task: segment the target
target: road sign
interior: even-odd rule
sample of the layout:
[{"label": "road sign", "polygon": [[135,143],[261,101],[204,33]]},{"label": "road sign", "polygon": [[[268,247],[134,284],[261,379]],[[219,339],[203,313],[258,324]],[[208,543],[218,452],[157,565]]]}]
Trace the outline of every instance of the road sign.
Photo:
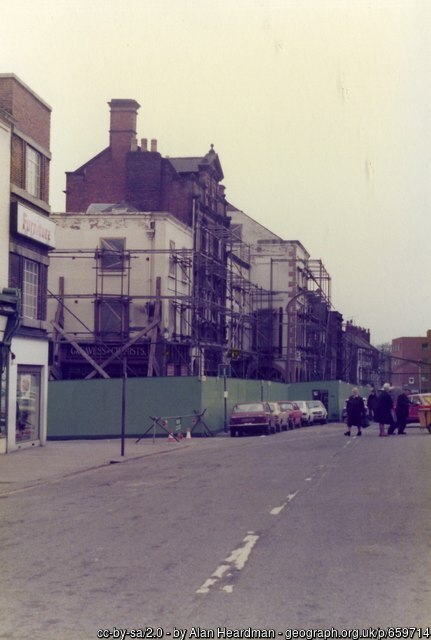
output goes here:
[{"label": "road sign", "polygon": [[218,377],[231,377],[231,365],[229,364],[219,364],[218,367]]}]

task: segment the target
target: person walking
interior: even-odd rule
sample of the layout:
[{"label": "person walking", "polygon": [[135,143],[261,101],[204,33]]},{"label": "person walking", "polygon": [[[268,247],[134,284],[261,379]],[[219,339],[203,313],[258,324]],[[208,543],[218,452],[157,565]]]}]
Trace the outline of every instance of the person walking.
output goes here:
[{"label": "person walking", "polygon": [[351,395],[347,401],[347,426],[348,428],[344,435],[351,436],[351,428],[355,425],[357,428],[357,436],[361,436],[363,423],[365,416],[365,406],[363,398],[359,395],[359,391],[357,387],[353,387]]},{"label": "person walking", "polygon": [[[392,414],[393,408],[393,400],[390,391],[390,383],[385,383],[377,399],[375,407],[375,419],[379,424],[379,435],[380,437],[393,434],[395,429],[395,422]],[[385,432],[385,425],[388,425],[388,433]]]},{"label": "person walking", "polygon": [[409,407],[410,403],[408,397],[409,389],[404,389],[402,393],[398,396],[397,400],[396,409],[397,427],[399,435],[405,435],[405,430],[407,422],[409,411]]},{"label": "person walking", "polygon": [[368,396],[367,400],[367,404],[369,420],[372,421],[374,420],[374,414],[377,397],[377,395],[375,389],[373,388]]}]

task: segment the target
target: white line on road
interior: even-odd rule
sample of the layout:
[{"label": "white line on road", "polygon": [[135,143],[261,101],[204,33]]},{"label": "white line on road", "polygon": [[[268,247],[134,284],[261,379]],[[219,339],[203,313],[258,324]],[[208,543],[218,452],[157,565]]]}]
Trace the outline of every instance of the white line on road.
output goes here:
[{"label": "white line on road", "polygon": [[[207,594],[212,587],[223,578],[224,575],[230,570],[236,569],[238,571],[243,569],[249,557],[251,552],[259,537],[251,532],[249,532],[242,541],[244,545],[235,549],[213,573],[210,578],[206,580],[196,592],[202,594]],[[230,594],[233,590],[233,585],[223,585],[222,590]],[[232,574],[227,574],[227,578]]]},{"label": "white line on road", "polygon": [[295,498],[298,493],[298,491],[295,492],[291,494],[288,494],[287,499],[282,505],[278,507],[274,507],[270,512],[271,515],[279,515],[288,504]]}]

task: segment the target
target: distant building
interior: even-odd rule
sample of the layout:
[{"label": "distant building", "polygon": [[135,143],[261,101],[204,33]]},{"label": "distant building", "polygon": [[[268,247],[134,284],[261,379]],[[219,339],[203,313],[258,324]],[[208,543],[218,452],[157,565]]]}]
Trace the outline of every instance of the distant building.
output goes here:
[{"label": "distant building", "polygon": [[428,330],[426,336],[421,337],[400,337],[392,340],[392,347],[391,351],[392,359],[392,385],[399,387],[408,387],[411,391],[422,392],[431,392],[431,330]]},{"label": "distant building", "polygon": [[0,74],[0,157],[2,169],[0,195],[0,286],[20,289],[22,297],[22,323],[12,342],[13,359],[8,363],[9,375],[3,381],[3,390],[7,381],[6,413],[7,417],[7,451],[42,443],[46,440],[48,361],[48,343],[46,317],[46,298],[48,259],[48,251],[55,246],[55,226],[49,219],[50,208],[49,200],[50,128],[51,108],[31,89],[13,74]]},{"label": "distant building", "polygon": [[379,387],[381,383],[379,372],[379,351],[370,343],[370,331],[362,327],[358,327],[349,321],[345,324],[344,333],[343,360],[343,380],[352,384],[369,385],[373,387]]},{"label": "distant building", "polygon": [[339,379],[341,370],[342,336],[342,315],[331,310],[330,278],[321,261],[312,259],[303,245],[298,240],[284,240],[229,203],[228,213],[232,220],[231,227],[245,242],[250,244],[251,254],[250,276],[253,282],[262,287],[260,308],[256,312],[256,320],[254,346],[256,359],[250,373],[255,377],[267,377],[292,382],[325,379]]}]

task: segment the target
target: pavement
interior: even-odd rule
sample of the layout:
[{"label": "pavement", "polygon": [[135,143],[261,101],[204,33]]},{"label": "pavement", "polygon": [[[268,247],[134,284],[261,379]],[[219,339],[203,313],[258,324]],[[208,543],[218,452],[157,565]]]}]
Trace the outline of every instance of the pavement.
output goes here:
[{"label": "pavement", "polygon": [[153,439],[149,438],[142,438],[138,443],[135,439],[125,439],[124,456],[121,455],[121,439],[54,441],[48,441],[45,445],[22,449],[0,456],[0,496],[23,491],[87,471],[148,456],[172,452],[180,449],[205,446],[205,443],[214,442],[215,438],[194,437],[190,439],[185,438],[180,442],[169,442],[167,437]]}]

